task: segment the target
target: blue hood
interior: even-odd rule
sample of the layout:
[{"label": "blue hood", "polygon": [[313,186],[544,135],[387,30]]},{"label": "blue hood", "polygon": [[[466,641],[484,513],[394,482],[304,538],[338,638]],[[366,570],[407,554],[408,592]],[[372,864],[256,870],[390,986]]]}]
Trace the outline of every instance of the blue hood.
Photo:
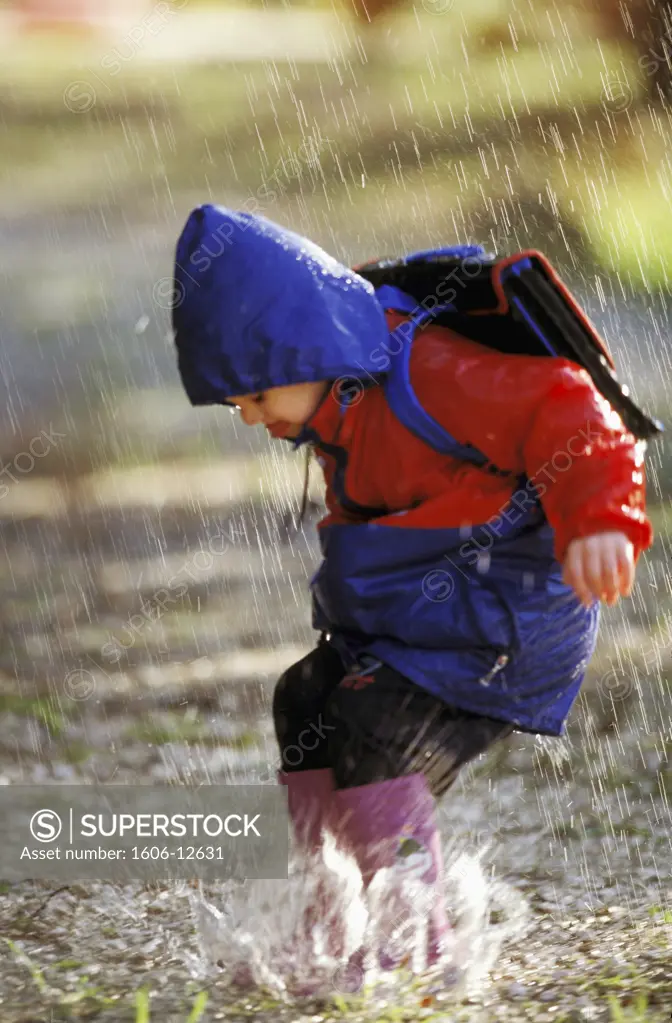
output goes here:
[{"label": "blue hood", "polygon": [[310,241],[260,216],[206,204],[191,212],[177,245],[173,307],[172,313],[180,376],[192,405],[224,403],[232,396],[255,393],[273,387],[345,377],[366,377],[372,354],[389,336],[385,317],[371,285]]}]

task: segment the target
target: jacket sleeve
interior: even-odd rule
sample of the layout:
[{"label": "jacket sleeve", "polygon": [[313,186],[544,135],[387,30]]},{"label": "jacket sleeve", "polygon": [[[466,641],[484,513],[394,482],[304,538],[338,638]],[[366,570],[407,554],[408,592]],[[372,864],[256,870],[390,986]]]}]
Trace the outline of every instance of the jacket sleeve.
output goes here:
[{"label": "jacket sleeve", "polygon": [[549,521],[555,530],[557,560],[563,561],[569,543],[576,538],[613,530],[623,531],[633,543],[636,557],[652,543],[652,527],[645,514],[644,448],[625,427],[618,415],[596,389],[588,373],[570,360],[501,354],[454,335],[447,345],[444,328],[441,350],[431,340],[424,357],[411,361],[413,386],[425,407],[459,442],[473,444],[499,468],[526,475],[536,488]]}]

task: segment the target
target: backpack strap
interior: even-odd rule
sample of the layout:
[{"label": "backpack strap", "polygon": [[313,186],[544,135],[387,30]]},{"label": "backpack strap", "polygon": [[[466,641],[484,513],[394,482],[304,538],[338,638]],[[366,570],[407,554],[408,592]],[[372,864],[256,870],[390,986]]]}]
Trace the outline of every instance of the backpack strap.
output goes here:
[{"label": "backpack strap", "polygon": [[[400,351],[390,357],[390,366],[383,380],[383,386],[388,404],[393,413],[406,428],[441,454],[464,460],[492,474],[516,480],[519,488],[525,489],[533,500],[521,520],[519,507],[517,518],[500,528],[497,535],[502,538],[534,522],[543,511],[540,498],[534,487],[530,488],[527,476],[500,469],[492,464],[483,453],[472,445],[460,443],[424,409],[413,390],[410,380],[410,363],[411,345],[418,327],[435,315],[438,309],[427,310],[417,313],[418,305],[412,297],[391,286],[383,286],[375,292],[384,302],[384,308],[400,309],[411,314],[410,319],[400,324],[390,335],[401,342]],[[485,535],[484,540],[487,550],[491,542],[491,536]],[[445,310],[454,308],[448,305],[440,308]]]},{"label": "backpack strap", "polygon": [[405,427],[440,453],[461,459],[500,475],[512,475],[490,466],[486,456],[472,445],[460,443],[424,409],[413,390],[410,379],[410,365],[411,345],[418,327],[435,316],[438,311],[453,310],[451,304],[424,311],[413,298],[395,287],[386,285],[376,290],[376,296],[384,307],[414,315],[390,333],[400,344],[400,351],[390,358],[390,366],[384,380],[384,388],[388,404],[395,415]]},{"label": "backpack strap", "polygon": [[405,262],[407,265],[413,263],[439,259],[444,260],[448,259],[465,261],[471,259],[480,262],[487,258],[487,254],[485,248],[480,245],[467,244],[419,251],[405,257]]}]

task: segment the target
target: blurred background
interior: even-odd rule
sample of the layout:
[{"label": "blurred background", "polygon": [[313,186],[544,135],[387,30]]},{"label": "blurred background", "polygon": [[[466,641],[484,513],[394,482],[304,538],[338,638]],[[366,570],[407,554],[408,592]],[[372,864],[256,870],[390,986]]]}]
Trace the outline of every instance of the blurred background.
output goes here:
[{"label": "blurred background", "polygon": [[575,4],[512,0],[350,0],[232,4],[218,0],[4,0],[0,5],[0,103],[3,137],[0,189],[4,273],[0,281],[4,359],[0,407],[1,451],[10,460],[48,419],[68,434],[32,470],[41,475],[246,450],[226,415],[190,410],[181,394],[168,329],[173,245],[190,207],[206,200],[256,210],[309,235],[346,263],[457,241],[479,241],[505,252],[523,246],[540,246],[576,289],[637,389],[665,383],[669,269],[672,263],[668,89],[672,33],[663,4],[650,9],[651,0],[582,0]]},{"label": "blurred background", "polygon": [[[670,425],[670,276],[672,269],[672,25],[667,4],[646,0],[266,0],[1,0],[0,5],[0,461],[0,784],[39,781],[273,780],[277,759],[268,703],[276,678],[312,645],[307,581],[318,560],[313,526],[320,514],[320,479],[314,478],[305,526],[295,526],[302,480],[302,458],[260,431],[242,429],[226,408],[191,409],[179,385],[169,321],[174,244],[190,209],[206,200],[258,212],[309,236],[347,264],[457,242],[481,243],[503,254],[534,246],[547,255],[601,330],[636,397]],[[496,828],[506,839],[497,864],[532,898],[553,869],[568,912],[598,905],[662,903],[656,856],[669,863],[671,595],[669,573],[672,466],[669,433],[648,450],[649,498],[657,545],[642,561],[634,599],[606,613],[597,655],[569,726],[567,763],[532,736],[516,736],[494,765],[467,770],[451,801],[450,827]],[[66,921],[70,953],[90,962],[97,935],[97,970],[109,980],[109,940],[82,914]],[[126,961],[117,991],[130,991],[149,961],[144,954]],[[25,1004],[25,969],[7,969],[3,987]],[[11,906],[2,933],[25,938]],[[155,943],[150,924],[126,944]],[[544,890],[546,911],[557,893],[551,881]],[[39,934],[21,946],[40,953]],[[66,984],[79,984],[76,963]]]}]

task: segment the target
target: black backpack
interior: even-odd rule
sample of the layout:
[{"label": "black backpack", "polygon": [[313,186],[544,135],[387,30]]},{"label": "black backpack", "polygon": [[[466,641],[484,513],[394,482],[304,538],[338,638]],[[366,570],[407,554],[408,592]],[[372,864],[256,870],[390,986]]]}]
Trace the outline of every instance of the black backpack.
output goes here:
[{"label": "black backpack", "polygon": [[383,288],[378,297],[386,308],[398,308],[408,313],[413,304],[423,320],[451,328],[466,338],[505,353],[564,357],[577,363],[589,373],[596,388],[619,414],[626,427],[637,439],[645,441],[663,432],[663,425],[643,411],[632,399],[616,377],[613,360],[605,343],[544,255],[535,250],[526,250],[507,257],[489,257],[481,246],[460,246],[452,248],[415,253],[400,259],[370,262],[354,268],[359,275],[369,281],[376,289]]}]

